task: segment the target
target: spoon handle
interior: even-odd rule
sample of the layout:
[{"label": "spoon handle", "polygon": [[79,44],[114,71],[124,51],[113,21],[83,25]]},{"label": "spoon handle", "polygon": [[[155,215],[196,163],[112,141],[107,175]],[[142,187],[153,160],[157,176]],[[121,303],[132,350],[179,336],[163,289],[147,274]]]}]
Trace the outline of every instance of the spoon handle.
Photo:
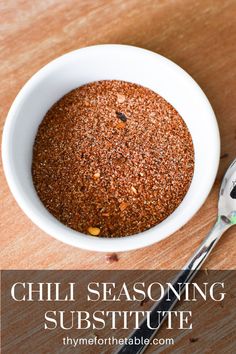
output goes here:
[{"label": "spoon handle", "polygon": [[[124,353],[133,354],[142,354],[147,348],[148,344],[144,344],[144,341],[148,339],[150,341],[155,335],[167,316],[167,311],[170,311],[178,301],[177,297],[175,296],[173,292],[165,293],[163,298],[152,307],[150,315],[150,322],[148,327],[146,317],[142,322],[139,329],[137,329],[128,337],[133,339],[137,338],[141,340],[139,345],[124,345],[115,353],[118,354]],[[191,281],[221,236],[231,225],[228,219],[224,217],[219,217],[212,229],[206,237],[192,257],[191,257],[182,270],[173,281],[172,284],[174,288],[182,293],[185,287],[185,284]],[[160,317],[156,315],[156,311],[162,311]],[[179,283],[181,283],[180,289],[179,287]],[[153,329],[149,328],[150,327],[155,328]]]}]

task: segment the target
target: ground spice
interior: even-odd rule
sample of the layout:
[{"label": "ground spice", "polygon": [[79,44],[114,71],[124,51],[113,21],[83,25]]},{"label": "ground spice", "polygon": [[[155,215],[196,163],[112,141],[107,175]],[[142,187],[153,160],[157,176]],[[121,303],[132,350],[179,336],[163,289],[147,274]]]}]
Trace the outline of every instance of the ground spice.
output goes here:
[{"label": "ground spice", "polygon": [[140,303],[140,306],[144,306],[145,304],[149,302],[149,297],[145,297]]},{"label": "ground spice", "polygon": [[57,102],[47,113],[39,127],[33,149],[32,175],[34,184],[39,197],[49,212],[66,225],[78,231],[96,236],[114,237],[130,235],[144,231],[161,222],[176,209],[186,194],[192,179],[194,167],[194,151],[191,137],[186,125],[176,110],[160,96],[147,88],[128,82],[106,80],[87,84],[70,92]]},{"label": "ground spice", "polygon": [[106,263],[110,264],[115,262],[119,262],[117,261],[119,260],[117,254],[115,253],[111,253],[113,254],[107,254],[105,257]]}]

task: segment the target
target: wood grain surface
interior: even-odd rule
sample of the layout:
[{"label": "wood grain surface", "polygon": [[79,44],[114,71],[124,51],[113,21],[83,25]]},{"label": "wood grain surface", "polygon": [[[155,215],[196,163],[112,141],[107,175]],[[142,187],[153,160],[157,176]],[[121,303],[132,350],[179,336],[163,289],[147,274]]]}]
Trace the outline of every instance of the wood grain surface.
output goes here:
[{"label": "wood grain surface", "polygon": [[[216,114],[221,132],[222,156],[216,182],[205,204],[189,223],[173,235],[159,243],[145,249],[119,254],[119,261],[111,264],[106,264],[104,254],[83,251],[66,245],[50,237],[38,229],[22,212],[11,195],[1,168],[0,184],[1,202],[0,216],[1,232],[1,268],[6,269],[160,269],[178,269],[182,266],[210,229],[215,220],[217,209],[217,198],[220,182],[224,172],[230,162],[236,156],[236,92],[235,88],[236,76],[236,0],[230,0],[111,0],[60,0],[0,0],[1,23],[0,28],[1,44],[0,89],[1,130],[8,111],[16,95],[24,83],[40,68],[53,59],[69,51],[92,44],[109,43],[131,44],[155,51],[174,61],[188,71],[200,85],[208,97]],[[223,237],[205,264],[205,268],[220,269],[233,269],[236,265],[235,257],[236,229],[232,228]]]}]

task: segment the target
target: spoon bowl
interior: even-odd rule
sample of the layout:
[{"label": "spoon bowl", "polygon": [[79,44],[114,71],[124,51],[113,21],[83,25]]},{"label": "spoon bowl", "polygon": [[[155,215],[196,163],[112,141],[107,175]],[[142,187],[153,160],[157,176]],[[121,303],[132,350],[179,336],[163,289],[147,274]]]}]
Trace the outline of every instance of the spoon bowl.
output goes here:
[{"label": "spoon bowl", "polygon": [[234,225],[236,224],[236,158],[231,164],[228,169],[223,179],[221,186],[218,207],[218,213],[219,217],[224,218],[224,221]]}]

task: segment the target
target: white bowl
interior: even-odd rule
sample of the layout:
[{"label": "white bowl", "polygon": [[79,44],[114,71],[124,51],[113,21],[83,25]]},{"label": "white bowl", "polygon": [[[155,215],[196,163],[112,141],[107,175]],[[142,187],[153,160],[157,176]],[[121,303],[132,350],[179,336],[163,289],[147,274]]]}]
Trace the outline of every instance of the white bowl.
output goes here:
[{"label": "white bowl", "polygon": [[[19,205],[28,217],[45,232],[63,242],[83,249],[107,252],[115,252],[136,249],[153,244],[165,238],[183,226],[198,210],[205,200],[213,184],[218,168],[220,149],[220,141],[218,127],[214,113],[204,93],[193,79],[181,68],[169,60],[160,55],[140,48],[123,45],[97,45],[73,51],[54,60],[37,72],[25,85],[18,94],[9,111],[3,132],[2,153],[4,170],[11,191]],[[33,185],[31,173],[32,147],[39,124],[50,107],[66,93],[77,87],[93,81],[114,79],[127,81],[139,84],[149,88],[158,93],[174,106],[186,122],[193,139],[195,155],[195,168],[192,183],[184,199],[176,210],[166,219],[158,225],[140,234],[121,238],[102,238],[89,236],[75,231],[62,224],[49,213],[39,199]]]}]

